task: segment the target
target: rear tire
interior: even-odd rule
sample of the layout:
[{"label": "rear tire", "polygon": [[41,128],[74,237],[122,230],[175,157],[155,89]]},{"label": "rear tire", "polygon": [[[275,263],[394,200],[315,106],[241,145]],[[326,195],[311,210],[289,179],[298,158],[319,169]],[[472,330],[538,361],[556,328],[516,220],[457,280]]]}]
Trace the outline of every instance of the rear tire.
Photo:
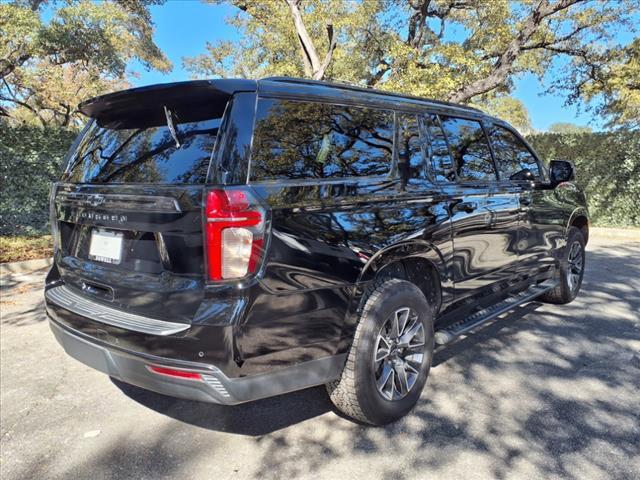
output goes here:
[{"label": "rear tire", "polygon": [[335,406],[346,415],[360,421],[374,425],[382,425],[396,420],[407,414],[416,404],[425,385],[431,364],[434,349],[433,310],[420,289],[408,281],[393,278],[379,283],[367,296],[360,314],[359,321],[343,372],[338,380],[327,384],[328,393]]},{"label": "rear tire", "polygon": [[555,277],[558,282],[557,286],[539,297],[544,302],[556,304],[566,304],[572,302],[576,297],[579,292],[584,274],[585,264],[585,241],[583,236],[579,229],[575,227],[570,227],[567,239],[567,243],[560,261],[560,267]]}]

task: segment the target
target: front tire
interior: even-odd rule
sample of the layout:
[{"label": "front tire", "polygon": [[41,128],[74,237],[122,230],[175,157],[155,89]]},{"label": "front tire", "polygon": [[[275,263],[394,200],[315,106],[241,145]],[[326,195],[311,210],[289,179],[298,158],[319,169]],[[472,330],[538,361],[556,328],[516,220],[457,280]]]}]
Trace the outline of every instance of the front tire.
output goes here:
[{"label": "front tire", "polygon": [[433,310],[420,289],[408,281],[397,279],[389,279],[376,286],[366,298],[342,375],[338,380],[327,384],[328,393],[335,406],[346,415],[360,421],[375,425],[387,424],[404,416],[415,406],[425,385],[431,364],[434,349]]},{"label": "front tire", "polygon": [[572,302],[579,293],[584,274],[585,264],[585,240],[580,230],[575,227],[570,227],[567,238],[567,244],[564,250],[556,276],[558,284],[555,288],[543,294],[540,298],[544,302],[556,304],[566,304]]}]

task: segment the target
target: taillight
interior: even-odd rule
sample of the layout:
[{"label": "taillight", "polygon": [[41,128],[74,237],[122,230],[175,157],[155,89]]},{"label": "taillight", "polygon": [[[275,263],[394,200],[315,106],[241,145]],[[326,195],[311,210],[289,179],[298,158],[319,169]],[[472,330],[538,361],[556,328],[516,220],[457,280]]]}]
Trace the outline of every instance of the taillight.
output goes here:
[{"label": "taillight", "polygon": [[248,189],[240,188],[235,189],[215,189],[207,192],[205,202],[206,240],[206,248],[208,271],[208,279],[213,280],[240,279],[251,273],[255,273],[259,266],[262,255],[265,227],[265,212]]}]

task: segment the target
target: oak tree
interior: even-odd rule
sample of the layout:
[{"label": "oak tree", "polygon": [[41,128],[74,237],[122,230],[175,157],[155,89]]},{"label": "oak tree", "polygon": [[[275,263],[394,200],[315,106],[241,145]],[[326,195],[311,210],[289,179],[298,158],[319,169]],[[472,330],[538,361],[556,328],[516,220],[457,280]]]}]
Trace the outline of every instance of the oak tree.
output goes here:
[{"label": "oak tree", "polygon": [[[230,76],[261,77],[269,75],[289,75],[320,79],[341,80],[366,86],[398,91],[444,100],[482,105],[489,109],[505,105],[504,100],[512,90],[514,78],[525,73],[536,74],[549,90],[563,90],[569,102],[595,99],[607,84],[610,106],[625,110],[626,96],[620,93],[620,79],[634,78],[626,71],[635,69],[624,57],[632,54],[616,41],[619,31],[633,31],[640,7],[638,0],[491,0],[369,0],[356,2],[339,0],[231,0],[238,12],[228,21],[239,30],[241,39],[237,42],[219,41],[206,44],[206,54],[184,59],[185,67],[196,76]],[[619,59],[619,67],[609,67],[611,59]],[[213,4],[222,0],[206,0]]]},{"label": "oak tree", "polygon": [[130,60],[138,60],[146,69],[170,70],[171,64],[153,40],[153,26],[148,6],[160,0],[113,0],[98,2],[87,0],[62,0],[50,3],[43,0],[15,0],[0,4],[0,115],[19,122],[35,123],[45,126],[71,126],[80,120],[76,105],[82,100],[126,85],[129,74],[127,67]]}]

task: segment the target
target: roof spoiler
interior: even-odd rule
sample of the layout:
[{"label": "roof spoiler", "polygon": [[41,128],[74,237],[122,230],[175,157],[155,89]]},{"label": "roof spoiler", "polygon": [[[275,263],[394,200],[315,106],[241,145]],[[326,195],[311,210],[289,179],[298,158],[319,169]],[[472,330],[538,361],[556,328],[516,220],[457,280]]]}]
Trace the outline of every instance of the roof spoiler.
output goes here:
[{"label": "roof spoiler", "polygon": [[128,123],[143,118],[159,125],[166,122],[164,107],[181,112],[180,121],[190,121],[185,116],[191,116],[190,111],[199,118],[205,108],[211,117],[221,117],[227,102],[234,93],[240,91],[255,91],[257,82],[249,80],[198,80],[154,85],[124,90],[92,98],[79,104],[79,111],[89,117],[97,120],[99,124],[103,125]]}]

